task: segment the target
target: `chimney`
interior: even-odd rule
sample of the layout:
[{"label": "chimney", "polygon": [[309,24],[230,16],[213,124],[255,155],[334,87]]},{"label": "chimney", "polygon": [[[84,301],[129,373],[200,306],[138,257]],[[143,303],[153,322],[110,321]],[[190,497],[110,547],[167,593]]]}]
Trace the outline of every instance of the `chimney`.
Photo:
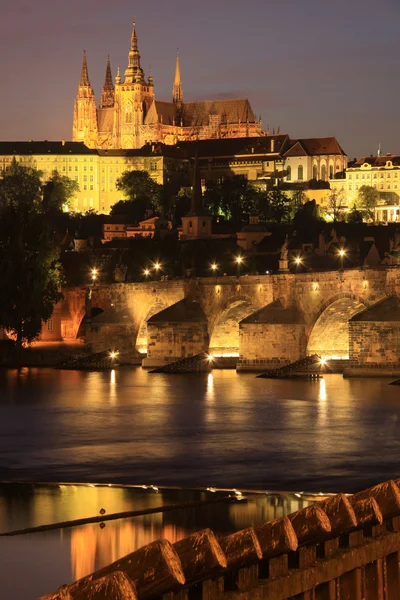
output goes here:
[{"label": "chimney", "polygon": [[62,139],[62,145],[64,148],[65,144],[65,139]]},{"label": "chimney", "polygon": [[275,149],[275,140],[273,139],[271,139],[271,153],[274,153]]}]

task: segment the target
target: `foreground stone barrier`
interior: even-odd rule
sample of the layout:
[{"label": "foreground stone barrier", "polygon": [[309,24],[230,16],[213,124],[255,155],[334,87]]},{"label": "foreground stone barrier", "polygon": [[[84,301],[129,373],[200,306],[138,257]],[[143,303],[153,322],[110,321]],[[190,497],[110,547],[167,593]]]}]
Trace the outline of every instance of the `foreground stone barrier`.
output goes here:
[{"label": "foreground stone barrier", "polygon": [[198,580],[203,578],[206,573],[209,577],[227,567],[227,560],[214,534],[210,529],[196,533],[175,543],[174,547],[181,563],[186,582],[192,584]]},{"label": "foreground stone barrier", "polygon": [[207,529],[191,535],[173,545],[164,540],[154,542],[69,586],[65,586],[42,600],[189,600],[197,598],[207,600],[400,600],[400,491],[398,481],[385,482],[349,497],[342,494],[316,503],[291,515],[217,539],[212,531]]}]

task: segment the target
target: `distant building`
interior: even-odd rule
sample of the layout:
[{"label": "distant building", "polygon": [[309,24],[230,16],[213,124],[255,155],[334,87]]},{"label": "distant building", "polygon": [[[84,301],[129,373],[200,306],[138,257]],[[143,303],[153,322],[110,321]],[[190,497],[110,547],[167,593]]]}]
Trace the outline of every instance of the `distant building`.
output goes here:
[{"label": "distant building", "polygon": [[174,147],[157,144],[148,144],[139,150],[92,150],[80,142],[50,141],[0,142],[0,177],[7,172],[14,157],[23,166],[39,169],[43,175],[43,180],[48,179],[54,170],[79,183],[79,190],[71,201],[71,211],[84,212],[92,209],[100,213],[109,213],[111,206],[123,198],[122,193],[116,189],[116,182],[125,170],[138,170],[148,172],[157,183],[162,184],[182,178],[180,155]]},{"label": "distant building", "polygon": [[358,160],[350,167],[346,171],[343,177],[336,179],[331,182],[331,186],[339,190],[343,190],[347,207],[351,207],[355,204],[359,207],[359,199],[358,195],[359,189],[363,186],[370,186],[376,189],[379,193],[380,199],[375,210],[375,220],[379,222],[396,222],[400,220],[400,155],[388,155],[384,156],[377,156],[363,157]]},{"label": "distant building", "polygon": [[333,180],[336,174],[342,172],[346,169],[349,159],[334,136],[325,138],[315,138],[292,140],[288,149],[284,153],[286,175],[285,182],[305,182],[310,180],[327,181]]},{"label": "distant building", "polygon": [[[14,157],[23,166],[36,168],[42,171],[44,181],[55,171],[67,176],[79,184],[79,190],[71,200],[70,210],[78,212],[92,210],[108,215],[112,206],[124,197],[116,187],[116,182],[126,170],[146,171],[158,184],[169,184],[175,187],[190,187],[193,180],[193,159],[197,154],[200,180],[203,187],[209,182],[221,183],[227,178],[237,175],[262,188],[270,188],[284,184],[285,186],[303,184],[309,197],[319,201],[321,196],[326,194],[326,190],[307,190],[307,182],[312,173],[320,177],[332,172],[323,168],[325,164],[330,168],[343,170],[347,164],[347,158],[334,137],[309,140],[292,140],[286,135],[201,140],[189,142],[182,141],[173,146],[161,143],[149,143],[138,149],[95,149],[87,147],[83,142],[50,141],[0,142],[0,176],[7,172]],[[302,148],[307,148],[307,156],[302,154]],[[315,173],[316,164],[319,170]]]},{"label": "distant building", "polygon": [[111,72],[110,57],[107,62],[105,80],[102,90],[101,102],[97,108],[94,91],[89,79],[86,55],[84,52],[80,79],[74,107],[73,128],[73,141],[81,141],[91,148],[116,149],[137,149],[150,142],[161,142],[174,145],[179,141],[212,138],[229,138],[259,136],[263,134],[261,119],[256,118],[247,99],[237,99],[190,102],[184,102],[179,59],[177,54],[172,102],[155,100],[154,80],[151,74],[146,78],[141,63],[135,24],[134,23],[128,60],[128,66],[122,79],[119,69],[114,83]]},{"label": "distant building", "polygon": [[140,222],[136,225],[135,224],[115,223],[107,223],[103,224],[103,239],[106,241],[110,241],[114,239],[124,239],[138,237],[149,238],[153,238],[157,230],[162,231],[172,231],[172,221],[167,221],[161,224],[164,226],[162,228],[158,225],[161,220],[158,216],[154,216]]}]

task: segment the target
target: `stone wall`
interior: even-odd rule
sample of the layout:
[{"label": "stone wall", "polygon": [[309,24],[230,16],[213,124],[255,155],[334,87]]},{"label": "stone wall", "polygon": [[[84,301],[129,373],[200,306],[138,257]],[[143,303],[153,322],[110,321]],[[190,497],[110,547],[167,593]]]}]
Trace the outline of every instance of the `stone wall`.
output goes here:
[{"label": "stone wall", "polygon": [[267,324],[263,323],[253,324],[245,324],[240,324],[239,330],[240,346],[240,356],[238,364],[238,370],[247,370],[265,368],[272,368],[282,366],[295,361],[305,355],[306,341],[306,333],[304,324]]},{"label": "stone wall", "polygon": [[183,358],[193,356],[208,350],[209,340],[206,321],[203,323],[199,322],[189,323],[185,322],[179,323],[174,322],[154,323],[149,322],[147,328],[147,337],[148,341],[147,354],[147,358],[143,360],[143,366],[148,367],[153,367],[160,366],[177,361]]},{"label": "stone wall", "polygon": [[349,324],[349,343],[350,363],[355,366],[382,367],[400,367],[400,321],[388,322],[365,322],[351,321]]}]

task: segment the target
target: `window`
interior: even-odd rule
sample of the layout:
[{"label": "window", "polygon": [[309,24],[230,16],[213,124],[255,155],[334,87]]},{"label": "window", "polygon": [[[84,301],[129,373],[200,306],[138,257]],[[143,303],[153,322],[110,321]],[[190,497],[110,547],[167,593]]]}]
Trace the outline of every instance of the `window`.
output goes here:
[{"label": "window", "polygon": [[298,168],[298,180],[301,181],[303,180],[303,167],[301,164]]},{"label": "window", "polygon": [[87,166],[84,166],[83,170],[86,172],[87,170]]},{"label": "window", "polygon": [[93,190],[94,188],[94,186],[92,185],[90,185],[90,190]]},{"label": "window", "polygon": [[75,172],[79,171],[78,170],[78,166],[76,164],[75,168]]},{"label": "window", "polygon": [[291,166],[288,166],[287,169],[287,180],[290,181],[291,179]]},{"label": "window", "polygon": [[72,167],[70,165],[68,168],[69,173],[70,172],[72,171]]},{"label": "window", "polygon": [[384,188],[384,186],[382,182],[380,185],[380,189],[383,190]]},{"label": "window", "polygon": [[83,177],[83,181],[86,182],[87,182],[87,175],[84,175]]},{"label": "window", "polygon": [[329,168],[329,178],[332,179],[333,179],[334,173],[333,167],[332,164]]},{"label": "window", "polygon": [[355,178],[358,179],[359,177],[358,173],[357,175],[356,173]]},{"label": "window", "polygon": [[326,165],[323,165],[321,169],[321,179],[324,181],[326,181]]},{"label": "window", "polygon": [[51,317],[47,322],[47,331],[49,332],[53,332],[53,320]]},{"label": "window", "polygon": [[90,181],[93,182],[94,178],[93,180],[93,175],[90,175]]},{"label": "window", "polygon": [[317,180],[318,178],[318,169],[317,165],[314,165],[313,168],[313,179]]}]

